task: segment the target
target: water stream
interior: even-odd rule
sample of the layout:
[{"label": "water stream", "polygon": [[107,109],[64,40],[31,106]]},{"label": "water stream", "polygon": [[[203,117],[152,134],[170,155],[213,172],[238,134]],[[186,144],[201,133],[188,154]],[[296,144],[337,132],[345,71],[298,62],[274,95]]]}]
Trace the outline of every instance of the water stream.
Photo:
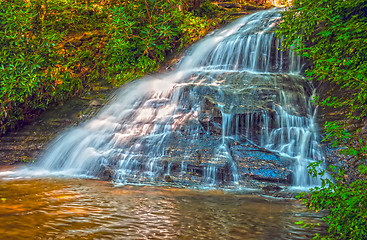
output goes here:
[{"label": "water stream", "polygon": [[145,183],[174,182],[181,185],[210,187],[227,186],[236,186],[252,187],[255,181],[275,182],[297,186],[312,186],[319,182],[309,176],[306,167],[309,163],[323,158],[319,144],[317,128],[315,121],[315,109],[311,103],[313,88],[307,80],[299,74],[302,66],[302,60],[292,51],[286,52],[280,51],[282,41],[276,37],[274,31],[280,20],[280,9],[272,9],[243,17],[230,25],[214,32],[192,47],[174,71],[169,73],[145,77],[124,86],[111,102],[93,119],[65,133],[56,139],[30,172],[36,173],[57,174],[73,176],[107,177],[117,183]]},{"label": "water stream", "polygon": [[[280,18],[280,9],[273,9],[246,16],[204,38],[190,49],[174,71],[164,74],[149,76],[132,82],[123,87],[100,112],[96,117],[60,135],[37,162],[22,169],[0,169],[0,238],[9,239],[310,239],[315,232],[324,233],[324,228],[303,229],[293,223],[299,221],[320,223],[320,214],[308,212],[300,203],[294,200],[260,195],[265,187],[307,187],[319,184],[318,180],[309,176],[306,166],[311,162],[323,159],[315,119],[316,111],[311,102],[314,90],[311,84],[300,74],[303,61],[292,52],[280,52],[281,42],[273,33]],[[97,181],[98,177],[109,181]]]},{"label": "water stream", "polygon": [[309,239],[314,232],[320,232],[322,228],[317,228],[310,231],[299,227],[293,223],[301,220],[314,223],[320,222],[320,217],[313,213],[308,211],[298,202],[294,200],[284,200],[244,194],[228,193],[221,191],[193,191],[189,189],[151,186],[123,186],[117,188],[106,182],[78,179],[26,179],[0,180],[0,239],[158,239],[206,239],[210,240],[231,239]]}]

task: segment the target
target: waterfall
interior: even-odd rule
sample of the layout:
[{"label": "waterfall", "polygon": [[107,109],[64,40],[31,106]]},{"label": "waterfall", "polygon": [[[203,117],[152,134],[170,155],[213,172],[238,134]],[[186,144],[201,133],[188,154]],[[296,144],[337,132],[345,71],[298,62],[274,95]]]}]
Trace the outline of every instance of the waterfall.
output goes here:
[{"label": "waterfall", "polygon": [[281,40],[276,37],[274,30],[280,20],[280,9],[271,9],[243,17],[225,28],[220,29],[209,35],[191,48],[174,71],[137,80],[123,86],[108,105],[104,107],[96,117],[64,133],[55,140],[35,165],[35,168],[64,175],[101,177],[106,171],[112,172],[112,180],[118,183],[161,183],[167,181],[185,185],[209,186],[238,185],[246,186],[256,181],[264,181],[277,182],[299,186],[311,186],[317,184],[317,180],[308,175],[306,167],[309,163],[323,158],[315,121],[315,109],[311,102],[313,88],[309,82],[299,74],[302,66],[302,59],[291,51],[285,52],[281,51]]},{"label": "waterfall", "polygon": [[293,1],[294,0],[268,0],[265,2],[272,4],[273,6],[280,7],[291,6]]}]

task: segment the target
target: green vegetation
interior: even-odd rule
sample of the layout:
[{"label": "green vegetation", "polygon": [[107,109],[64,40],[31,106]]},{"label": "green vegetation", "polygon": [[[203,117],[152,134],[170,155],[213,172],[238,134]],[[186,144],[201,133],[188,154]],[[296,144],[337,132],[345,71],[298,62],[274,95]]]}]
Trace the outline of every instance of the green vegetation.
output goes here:
[{"label": "green vegetation", "polygon": [[107,24],[111,38],[107,45],[105,62],[108,67],[106,76],[115,86],[135,78],[142,76],[148,72],[155,71],[163,61],[165,57],[173,48],[180,49],[185,44],[190,43],[205,35],[211,29],[218,24],[219,19],[212,20],[206,16],[215,14],[214,5],[209,1],[205,1],[202,6],[194,11],[182,11],[182,2],[175,0],[168,1],[164,0],[145,0],[114,6],[111,10],[111,21]]},{"label": "green vegetation", "polygon": [[72,96],[82,94],[92,89],[94,85],[106,84],[110,83],[115,86],[134,79],[148,72],[156,70],[173,48],[180,49],[186,44],[191,43],[202,37],[224,19],[218,17],[217,7],[208,0],[204,1],[192,0],[181,1],[177,0],[154,0],[132,1],[123,0],[109,1],[85,0],[2,0],[0,4],[0,123],[1,127],[0,134],[16,126],[21,122],[29,118],[38,111],[46,109],[51,104],[59,102]]},{"label": "green vegetation", "polygon": [[[317,100],[320,106],[334,109],[342,113],[345,119],[325,122],[326,135],[324,141],[329,141],[334,147],[338,147],[341,154],[345,154],[345,159],[338,164],[335,163],[329,167],[334,181],[325,178],[321,187],[316,187],[308,194],[304,193],[300,196],[309,208],[317,211],[325,209],[328,214],[324,219],[329,227],[327,237],[316,236],[316,238],[331,239],[364,239],[367,235],[367,147],[366,126],[367,105],[367,2],[363,0],[348,1],[342,0],[293,0],[293,5],[283,15],[284,21],[280,26],[279,32],[285,39],[284,44],[288,47],[295,46],[298,52],[308,59],[312,64],[304,73],[312,79],[318,80],[330,86],[330,95],[322,99]],[[316,163],[310,166],[310,172],[315,176],[319,175],[324,176],[324,171],[318,172]]]},{"label": "green vegetation", "polygon": [[[66,40],[81,32],[95,31],[103,25],[108,13],[100,9],[90,2],[84,3],[67,0],[63,1],[45,1],[33,0],[29,1],[17,0],[9,0],[0,2],[0,44],[1,48],[0,55],[0,118],[1,128],[0,132],[4,132],[26,118],[37,110],[43,110],[51,104],[87,90],[87,83],[94,80],[98,70],[93,62],[98,62],[98,56],[92,53],[93,47],[84,46],[84,50],[80,51],[80,47],[72,46],[73,41],[66,42]],[[99,45],[93,44],[94,48]]]}]

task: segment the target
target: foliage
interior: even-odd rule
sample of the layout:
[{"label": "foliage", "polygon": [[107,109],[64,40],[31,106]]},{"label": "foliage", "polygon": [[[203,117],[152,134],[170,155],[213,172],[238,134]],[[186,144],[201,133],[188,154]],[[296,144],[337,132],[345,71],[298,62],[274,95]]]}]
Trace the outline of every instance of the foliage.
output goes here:
[{"label": "foliage", "polygon": [[[366,130],[364,126],[367,113],[367,30],[367,2],[363,0],[350,1],[338,0],[293,0],[293,5],[283,13],[283,21],[278,32],[284,37],[284,43],[287,48],[292,46],[296,47],[297,51],[312,62],[312,66],[304,72],[307,76],[325,82],[339,89],[339,94],[318,100],[320,105],[337,109],[345,114],[345,121],[327,121],[325,125],[326,136],[324,140],[332,142],[333,146],[340,148],[340,152],[345,154],[348,160],[342,165],[338,167],[332,166],[332,174],[334,181],[324,179],[321,187],[311,190],[309,200],[306,194],[301,195],[309,208],[316,210],[329,210],[329,215],[323,219],[329,224],[329,235],[323,238],[328,239],[363,239],[367,234],[367,219],[366,206],[367,186],[366,165],[367,147]],[[317,173],[313,164],[309,170],[315,175],[324,173]],[[352,125],[358,126],[354,129],[350,129]],[[351,165],[353,170],[348,169]]]},{"label": "foliage", "polygon": [[200,7],[200,8],[194,10],[194,12],[197,16],[204,17],[214,17],[218,16],[219,8],[218,6],[214,4],[209,0],[205,0]]},{"label": "foliage", "polygon": [[[103,22],[106,18],[107,12],[97,6],[90,1],[86,2],[66,0],[62,1],[58,0],[43,1],[39,0],[26,1],[22,0],[5,0],[0,3],[0,44],[1,48],[0,57],[0,120],[1,126],[0,133],[12,128],[20,121],[24,120],[36,111],[45,109],[51,104],[59,101],[84,91],[88,82],[97,78],[99,73],[98,56],[90,52],[100,46],[99,42],[93,40],[79,47],[73,46],[73,42],[64,41],[81,32],[86,32],[98,29],[103,26]],[[93,42],[92,48],[88,43]]]},{"label": "foliage", "polygon": [[169,1],[163,0],[146,0],[134,2],[128,1],[116,6],[111,9],[111,21],[106,25],[112,36],[106,47],[106,52],[107,78],[115,85],[119,85],[124,82],[128,81],[143,75],[148,72],[154,71],[158,69],[159,65],[173,48],[179,47],[179,49],[185,44],[196,40],[201,37],[217,23],[206,18],[206,14],[212,13],[211,2],[205,1],[201,8],[194,11],[194,13],[182,11],[179,6],[183,3],[181,1],[173,0]]},{"label": "foliage", "polygon": [[38,15],[34,8],[30,8],[21,1],[17,0],[13,1],[2,1],[0,7],[0,43],[1,47],[0,58],[1,65],[0,76],[1,81],[0,86],[0,97],[1,101],[0,108],[0,121],[3,132],[12,121],[23,117],[22,111],[24,111],[28,108],[43,108],[43,102],[47,103],[51,97],[55,92],[56,83],[54,78],[45,72],[47,66],[51,64],[50,50],[51,46],[48,42],[43,42],[43,37],[35,38],[32,32],[37,31],[33,23],[38,20]]},{"label": "foliage", "polygon": [[[300,194],[298,198],[302,198],[307,207],[316,211],[317,212],[321,210],[328,210],[328,215],[323,218],[329,226],[328,235],[323,237],[316,233],[315,239],[363,239],[367,234],[366,220],[367,216],[367,196],[366,192],[367,180],[366,176],[367,168],[365,165],[360,165],[357,170],[361,177],[351,181],[346,174],[345,170],[330,165],[330,172],[332,172],[334,177],[333,181],[327,178],[322,180],[322,185],[311,190],[310,194],[304,193]],[[318,175],[323,176],[325,171],[318,172],[318,164],[316,162],[310,166],[310,173],[315,177]]]},{"label": "foliage", "polygon": [[107,68],[110,78],[116,83],[120,84],[125,81],[142,75],[148,72],[156,70],[157,66],[157,62],[163,60],[165,51],[170,49],[172,40],[179,36],[180,29],[177,23],[182,13],[177,9],[172,9],[174,2],[169,3],[163,0],[158,1],[148,0],[135,2],[127,2],[121,6],[115,6],[111,11],[112,19],[108,26],[113,36],[107,46],[106,54],[109,67]]},{"label": "foliage", "polygon": [[71,96],[81,94],[93,88],[93,84],[103,84],[112,83],[116,86],[158,69],[159,65],[174,48],[179,49],[203,36],[223,19],[216,17],[216,6],[209,1],[193,0],[148,0],[138,1],[116,0],[107,1],[87,0],[2,0],[0,4],[0,112],[1,134],[14,127],[20,122],[27,119],[34,113]]}]

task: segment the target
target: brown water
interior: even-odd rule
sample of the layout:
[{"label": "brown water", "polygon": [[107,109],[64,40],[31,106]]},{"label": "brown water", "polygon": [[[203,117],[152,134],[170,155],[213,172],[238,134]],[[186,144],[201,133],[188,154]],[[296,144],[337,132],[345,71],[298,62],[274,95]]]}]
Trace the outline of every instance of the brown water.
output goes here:
[{"label": "brown water", "polygon": [[309,212],[297,201],[271,198],[267,197],[219,191],[202,191],[167,187],[145,186],[130,186],[114,187],[110,183],[91,180],[69,179],[54,179],[28,179],[0,180],[0,239],[309,239],[312,233],[297,226],[293,222],[301,220],[316,222],[320,221],[319,216]]}]

